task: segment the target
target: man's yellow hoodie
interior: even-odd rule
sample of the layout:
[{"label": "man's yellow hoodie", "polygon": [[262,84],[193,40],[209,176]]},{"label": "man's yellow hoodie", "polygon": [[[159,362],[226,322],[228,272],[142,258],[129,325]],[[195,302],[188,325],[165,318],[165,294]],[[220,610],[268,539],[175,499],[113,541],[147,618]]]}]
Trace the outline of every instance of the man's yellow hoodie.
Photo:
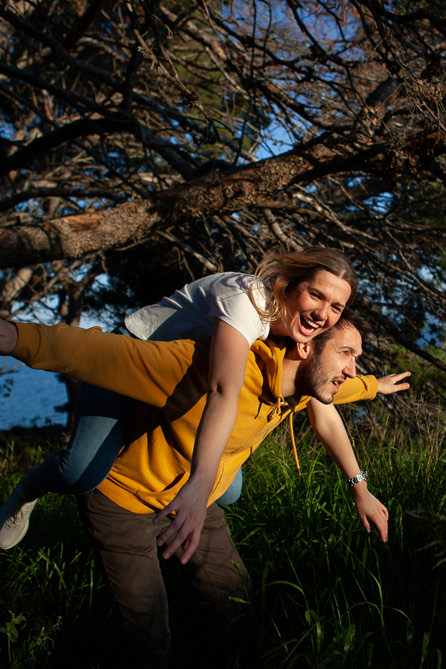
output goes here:
[{"label": "man's yellow hoodie", "polygon": [[[99,328],[88,329],[17,323],[18,343],[12,355],[32,367],[70,375],[82,381],[112,390],[140,401],[130,428],[128,442],[123,448],[107,478],[97,489],[121,507],[136,513],[143,513],[164,508],[176,495],[189,478],[195,436],[206,401],[210,339],[161,342],[136,340],[126,336],[103,333]],[[281,381],[285,346],[271,340],[256,340],[250,351],[244,383],[240,394],[237,418],[230,438],[223,453],[215,485],[207,503],[215,502],[230,485],[238,469],[269,433],[291,413],[306,408],[311,397],[282,398]],[[377,379],[373,376],[358,376],[344,382],[334,400],[335,404],[375,398],[377,391]]]}]

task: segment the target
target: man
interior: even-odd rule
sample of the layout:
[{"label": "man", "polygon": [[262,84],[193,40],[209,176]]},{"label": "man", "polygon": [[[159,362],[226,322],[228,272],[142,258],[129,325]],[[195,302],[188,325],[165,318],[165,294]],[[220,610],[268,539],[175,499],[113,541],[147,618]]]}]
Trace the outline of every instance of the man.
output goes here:
[{"label": "man", "polygon": [[[209,341],[147,342],[103,333],[97,328],[87,331],[75,328],[3,323],[0,328],[0,353],[9,353],[35,367],[61,372],[133,397],[143,402],[134,418],[126,446],[106,479],[96,490],[81,497],[80,504],[88,529],[98,548],[131,645],[137,661],[158,667],[167,666],[170,644],[167,598],[157,556],[157,546],[166,544],[165,557],[188,550],[189,534],[184,532],[181,518],[169,519],[169,504],[190,476],[194,436],[206,400]],[[249,585],[248,574],[231,540],[222,510],[214,503],[228,487],[238,469],[269,433],[290,414],[310,405],[338,403],[373,398],[379,388],[375,377],[356,377],[356,360],[362,351],[361,324],[355,316],[344,314],[337,325],[311,342],[294,345],[287,351],[286,342],[256,341],[250,353],[236,423],[224,453],[214,487],[208,501],[208,510],[197,549],[186,560],[191,580],[211,618],[226,622],[232,618]],[[367,517],[375,523],[383,540],[387,538],[387,509],[370,494],[347,438],[341,432],[339,448],[332,455],[351,484],[360,516],[369,530]],[[316,408],[310,410],[317,428]],[[323,426],[319,431],[323,440]]]}]

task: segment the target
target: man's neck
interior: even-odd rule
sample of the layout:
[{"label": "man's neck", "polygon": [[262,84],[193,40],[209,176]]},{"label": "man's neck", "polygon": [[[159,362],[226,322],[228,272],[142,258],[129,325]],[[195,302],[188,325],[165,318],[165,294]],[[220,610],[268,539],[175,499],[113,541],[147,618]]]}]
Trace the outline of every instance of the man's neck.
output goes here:
[{"label": "man's neck", "polygon": [[281,384],[282,397],[296,396],[300,396],[298,385],[298,371],[302,362],[301,360],[287,354],[283,361],[282,377]]}]

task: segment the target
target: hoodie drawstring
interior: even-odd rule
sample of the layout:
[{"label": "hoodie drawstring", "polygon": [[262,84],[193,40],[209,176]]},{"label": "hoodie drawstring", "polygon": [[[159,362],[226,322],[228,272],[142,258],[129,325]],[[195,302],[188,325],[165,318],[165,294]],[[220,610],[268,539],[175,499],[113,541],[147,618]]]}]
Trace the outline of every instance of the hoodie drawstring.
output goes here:
[{"label": "hoodie drawstring", "polygon": [[289,415],[289,419],[290,433],[294,457],[297,469],[298,475],[301,473],[299,459],[295,440],[293,426],[293,412],[291,411]]},{"label": "hoodie drawstring", "polygon": [[[294,408],[292,405],[289,415],[289,423],[291,440],[293,451],[295,461],[298,474],[300,475],[301,472],[300,467],[299,459],[294,435],[293,422],[293,418]],[[272,410],[268,416],[268,420],[271,420],[273,418],[274,414],[279,412],[282,406],[287,405],[289,406],[288,402],[283,401],[281,398],[277,398],[276,403]]]}]

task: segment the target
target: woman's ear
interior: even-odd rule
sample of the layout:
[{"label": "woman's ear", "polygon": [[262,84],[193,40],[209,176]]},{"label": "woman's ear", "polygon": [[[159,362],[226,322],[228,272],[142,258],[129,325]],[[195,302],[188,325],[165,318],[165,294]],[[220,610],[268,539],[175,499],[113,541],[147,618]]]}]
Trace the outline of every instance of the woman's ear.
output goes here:
[{"label": "woman's ear", "polygon": [[298,356],[301,360],[306,360],[313,354],[314,344],[311,340],[303,343],[297,342],[296,344],[296,348]]}]

